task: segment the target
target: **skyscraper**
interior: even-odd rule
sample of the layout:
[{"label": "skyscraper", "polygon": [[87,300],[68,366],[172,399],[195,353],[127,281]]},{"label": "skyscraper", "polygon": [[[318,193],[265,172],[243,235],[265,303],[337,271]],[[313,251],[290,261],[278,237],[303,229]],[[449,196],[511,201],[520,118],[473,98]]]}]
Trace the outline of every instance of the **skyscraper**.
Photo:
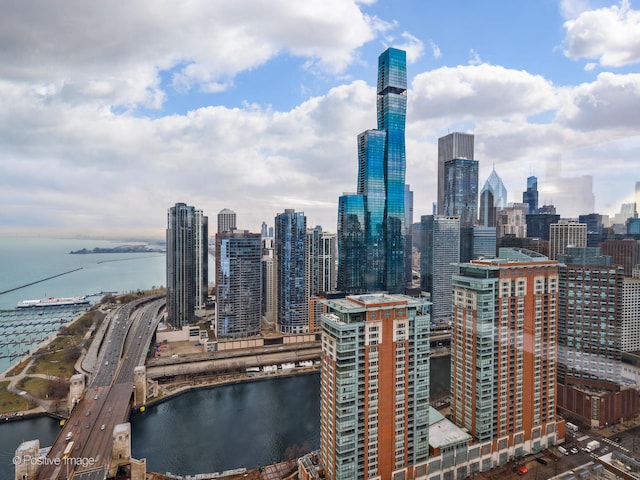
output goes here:
[{"label": "skyscraper", "polygon": [[429,454],[429,316],[423,312],[424,303],[411,297],[377,293],[324,301],[328,312],[322,315],[321,425],[320,450],[327,480],[378,479],[405,479],[424,478]]},{"label": "skyscraper", "polygon": [[474,135],[457,132],[453,132],[438,139],[438,171],[437,194],[437,215],[445,215],[445,163],[450,160],[455,159],[465,159],[474,160]]},{"label": "skyscraper", "polygon": [[236,213],[232,210],[225,208],[218,213],[217,218],[218,225],[217,226],[217,232],[220,233],[230,231],[236,229]]},{"label": "skyscraper", "polygon": [[336,266],[336,234],[323,231],[322,226],[317,226],[313,229],[307,229],[308,243],[308,259],[309,272],[308,276],[309,280],[309,296],[318,296],[327,292],[335,291],[337,271]]},{"label": "skyscraper", "polygon": [[478,217],[478,161],[474,160],[454,158],[445,162],[444,210],[444,216],[459,216],[461,227],[470,227],[476,225]]},{"label": "skyscraper", "polygon": [[503,464],[526,453],[537,452],[555,444],[557,439],[555,393],[556,357],[555,347],[558,288],[557,262],[538,254],[519,251],[514,253],[515,260],[479,260],[460,265],[460,273],[453,276],[453,311],[451,394],[451,413],[454,423],[467,429],[477,442],[491,442],[491,449],[498,464]]},{"label": "skyscraper", "polygon": [[431,313],[432,320],[437,322],[450,320],[452,312],[452,275],[457,272],[457,266],[460,256],[460,222],[458,217],[425,215],[421,217],[422,231],[421,278],[420,285],[422,290],[430,293],[432,302]]},{"label": "skyscraper", "polygon": [[261,234],[235,230],[216,234],[216,278],[217,300],[217,334],[219,338],[242,338],[260,334],[261,328],[261,298],[262,290],[261,265],[262,255]]},{"label": "skyscraper", "polygon": [[413,200],[414,196],[409,185],[405,185],[405,247],[404,251],[405,275],[404,281],[407,286],[411,285],[412,281],[413,265],[412,267],[413,244]]},{"label": "skyscraper", "polygon": [[497,173],[494,167],[489,177],[486,181],[480,193],[480,201],[479,224],[485,227],[496,227],[496,219],[497,211],[507,206],[507,191],[501,179]]},{"label": "skyscraper", "polygon": [[527,214],[533,214],[537,213],[538,207],[538,196],[537,181],[537,177],[533,176],[527,177],[527,190],[523,194],[523,202],[529,206]]},{"label": "skyscraper", "polygon": [[276,266],[277,316],[277,323],[279,331],[283,333],[305,333],[308,329],[308,262],[307,251],[306,218],[303,212],[296,212],[292,209],[288,209],[275,217],[275,246],[274,250]]},{"label": "skyscraper", "polygon": [[[405,210],[405,173],[406,165],[405,142],[406,96],[406,52],[389,47],[378,59],[377,102],[377,129],[365,131],[358,136],[358,183],[357,194],[346,194],[340,197],[338,217],[338,244],[340,249],[354,249],[339,253],[339,286],[350,292],[380,291],[384,290],[394,293],[404,292]],[[353,241],[360,236],[364,236],[364,245]],[[364,259],[364,264],[354,265],[355,259]]]},{"label": "skyscraper", "polygon": [[558,406],[592,427],[597,428],[637,415],[639,406],[637,390],[623,387],[621,383],[621,365],[624,280],[622,267],[613,265],[610,257],[601,255],[598,247],[577,248],[568,246],[565,253],[559,255],[560,265],[560,289],[558,319]]},{"label": "skyscraper", "polygon": [[168,215],[166,235],[167,249],[166,257],[167,273],[167,302],[168,322],[177,328],[194,323],[196,305],[201,305],[206,299],[208,280],[208,252],[206,247],[208,243],[207,217],[203,216],[201,211],[182,203],[178,203],[168,210]]}]

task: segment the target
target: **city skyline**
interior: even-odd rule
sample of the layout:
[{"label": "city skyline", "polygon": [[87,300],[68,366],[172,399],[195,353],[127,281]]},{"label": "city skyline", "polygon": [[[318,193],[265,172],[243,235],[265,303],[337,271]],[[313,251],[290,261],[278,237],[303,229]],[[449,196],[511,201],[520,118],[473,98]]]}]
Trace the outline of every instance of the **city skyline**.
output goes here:
[{"label": "city skyline", "polygon": [[[612,215],[633,198],[638,160],[640,118],[634,106],[640,98],[638,35],[640,18],[637,2],[616,2],[564,0],[516,6],[505,0],[481,8],[459,1],[434,6],[414,0],[399,4],[389,1],[282,2],[265,9],[251,1],[217,5],[196,2],[188,9],[157,5],[152,16],[142,2],[134,2],[125,15],[100,1],[82,7],[39,4],[35,14],[31,4],[12,3],[2,7],[0,82],[4,108],[1,117],[0,190],[5,208],[0,216],[0,233],[61,233],[111,236],[128,235],[161,237],[166,206],[181,200],[210,212],[233,207],[241,221],[238,228],[254,231],[286,207],[305,212],[310,224],[336,231],[336,198],[353,187],[357,146],[353,136],[371,126],[377,53],[388,46],[407,50],[407,182],[414,192],[415,216],[429,214],[436,197],[437,139],[453,130],[475,134],[480,179],[487,178],[494,165],[509,191],[509,202],[517,202],[531,173],[539,178],[540,204],[554,203],[553,192],[545,191],[545,181],[558,174],[569,177],[592,175],[596,212]],[[558,212],[564,216],[592,213],[566,211],[558,204]]]}]

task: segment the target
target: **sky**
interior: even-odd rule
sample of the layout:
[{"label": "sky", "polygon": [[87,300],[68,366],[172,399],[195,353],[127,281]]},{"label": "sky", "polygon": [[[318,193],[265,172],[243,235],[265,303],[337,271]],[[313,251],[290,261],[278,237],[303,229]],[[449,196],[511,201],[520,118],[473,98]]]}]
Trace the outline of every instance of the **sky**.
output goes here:
[{"label": "sky", "polygon": [[[215,232],[216,214],[225,207],[236,211],[238,228],[258,232],[263,221],[272,226],[275,215],[289,208],[305,212],[308,226],[335,232],[338,196],[356,190],[358,133],[376,127],[375,88],[378,55],[389,47],[405,49],[408,62],[406,181],[414,192],[414,221],[431,212],[436,196],[437,138],[455,130],[474,134],[480,189],[494,168],[504,181],[510,202],[521,202],[528,175],[538,176],[541,203],[554,203],[553,195],[544,188],[546,178],[592,175],[596,212],[613,214],[632,198],[640,173],[640,0],[538,0],[534,2],[451,0],[442,3],[419,0],[188,0],[131,0],[117,9],[111,1],[0,0],[0,205],[0,234],[72,234],[94,236],[164,237],[167,209],[179,201],[203,210]],[[581,213],[557,205],[562,216],[576,216]]]}]

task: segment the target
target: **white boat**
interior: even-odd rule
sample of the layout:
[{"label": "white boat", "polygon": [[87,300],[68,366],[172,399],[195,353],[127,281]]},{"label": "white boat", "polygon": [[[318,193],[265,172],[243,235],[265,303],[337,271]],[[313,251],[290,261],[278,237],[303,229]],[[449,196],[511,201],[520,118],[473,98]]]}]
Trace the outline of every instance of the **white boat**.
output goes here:
[{"label": "white boat", "polygon": [[91,302],[84,297],[70,297],[58,298],[51,297],[43,299],[27,300],[19,301],[15,308],[32,308],[55,307],[59,307],[76,306],[87,305]]}]

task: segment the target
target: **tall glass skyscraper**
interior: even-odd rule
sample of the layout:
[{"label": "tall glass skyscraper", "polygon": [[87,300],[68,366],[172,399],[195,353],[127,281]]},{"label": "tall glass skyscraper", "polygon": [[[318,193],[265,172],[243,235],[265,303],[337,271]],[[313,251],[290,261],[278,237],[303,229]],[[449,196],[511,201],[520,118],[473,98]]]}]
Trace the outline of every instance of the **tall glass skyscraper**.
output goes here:
[{"label": "tall glass skyscraper", "polygon": [[478,211],[478,161],[474,160],[458,158],[446,161],[445,163],[444,216],[458,216],[460,219],[460,227],[469,227],[473,226],[477,223]]},{"label": "tall glass skyscraper", "polygon": [[195,309],[201,305],[206,300],[208,277],[208,252],[206,247],[208,240],[207,217],[203,215],[201,211],[182,203],[178,203],[168,210],[168,217],[166,234],[167,250],[166,256],[167,292],[166,296],[167,302],[168,322],[177,328],[194,323],[195,319]]},{"label": "tall glass skyscraper", "polygon": [[277,287],[277,322],[279,331],[283,333],[303,333],[308,331],[308,280],[307,276],[308,268],[306,224],[306,218],[303,212],[296,212],[292,209],[286,209],[284,213],[278,214],[275,218],[275,252]]},{"label": "tall glass skyscraper", "polygon": [[[393,293],[404,292],[405,220],[405,175],[406,165],[405,142],[406,102],[406,52],[389,47],[378,59],[377,102],[377,129],[365,131],[358,136],[358,157],[359,165],[357,194],[346,194],[339,198],[338,229],[339,267],[338,289],[353,293],[384,290]],[[364,245],[353,241],[360,236],[364,241]],[[364,258],[364,263],[351,263]],[[353,231],[357,225],[361,231]]]}]

